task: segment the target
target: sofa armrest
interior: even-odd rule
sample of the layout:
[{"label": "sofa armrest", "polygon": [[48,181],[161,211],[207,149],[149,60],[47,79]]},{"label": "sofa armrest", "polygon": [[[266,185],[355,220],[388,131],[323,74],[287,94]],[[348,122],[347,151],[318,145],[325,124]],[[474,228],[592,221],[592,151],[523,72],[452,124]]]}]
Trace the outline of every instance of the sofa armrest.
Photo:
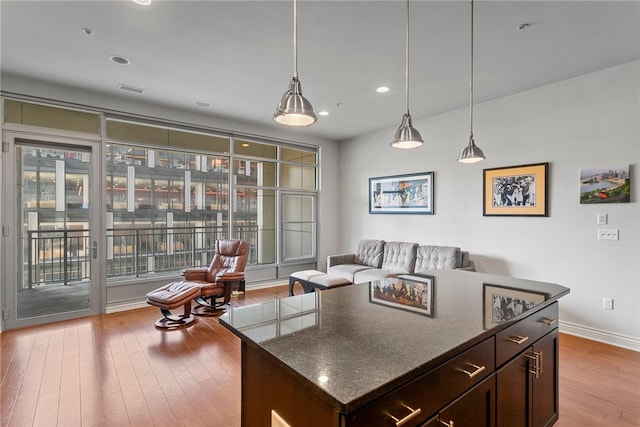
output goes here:
[{"label": "sofa armrest", "polygon": [[327,269],[331,268],[330,267],[342,264],[355,264],[355,254],[352,253],[350,254],[329,255],[327,258]]},{"label": "sofa armrest", "polygon": [[462,254],[461,261],[461,265],[459,269],[467,271],[475,271],[475,266],[474,261],[470,260],[469,253],[468,251],[462,251],[461,254]]},{"label": "sofa armrest", "polygon": [[245,279],[245,277],[244,272],[219,272],[216,276],[216,280],[219,281],[240,281]]},{"label": "sofa armrest", "polygon": [[206,281],[208,268],[189,268],[182,271],[182,275],[183,275],[186,281]]}]

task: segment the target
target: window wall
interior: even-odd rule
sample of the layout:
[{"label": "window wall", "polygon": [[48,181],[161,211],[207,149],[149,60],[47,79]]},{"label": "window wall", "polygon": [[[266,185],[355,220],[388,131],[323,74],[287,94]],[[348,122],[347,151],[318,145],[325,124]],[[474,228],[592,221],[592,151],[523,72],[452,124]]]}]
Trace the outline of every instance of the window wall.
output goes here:
[{"label": "window wall", "polygon": [[[248,266],[269,265],[300,260],[315,261],[315,214],[299,213],[295,215],[296,227],[300,228],[299,218],[305,218],[304,230],[291,230],[292,222],[286,226],[279,220],[283,191],[294,189],[306,197],[305,207],[315,206],[317,166],[317,153],[313,150],[300,149],[269,142],[205,134],[115,120],[107,120],[106,172],[107,245],[108,277],[114,279],[176,271],[188,266],[205,266],[212,259],[215,239],[234,238],[246,240],[250,247]],[[281,253],[285,246],[278,243],[283,239],[292,240],[292,232],[300,240],[300,233],[305,233],[304,244],[286,245],[288,254]]]}]

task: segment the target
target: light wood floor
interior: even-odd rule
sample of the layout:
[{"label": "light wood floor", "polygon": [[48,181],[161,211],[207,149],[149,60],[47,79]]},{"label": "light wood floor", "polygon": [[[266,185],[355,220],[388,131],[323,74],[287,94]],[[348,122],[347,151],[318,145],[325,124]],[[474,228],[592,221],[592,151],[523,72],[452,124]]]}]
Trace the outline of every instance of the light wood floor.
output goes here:
[{"label": "light wood floor", "polygon": [[[191,328],[174,331],[159,331],[152,324],[159,316],[159,309],[149,308],[93,317],[7,332],[0,334],[0,426],[195,426],[236,427],[240,425],[240,341],[218,323],[218,318],[199,318]],[[640,353],[561,334],[560,343],[560,420],[555,427],[610,426],[640,426]],[[251,291],[237,299],[237,304],[242,305],[287,296],[286,287]]]}]

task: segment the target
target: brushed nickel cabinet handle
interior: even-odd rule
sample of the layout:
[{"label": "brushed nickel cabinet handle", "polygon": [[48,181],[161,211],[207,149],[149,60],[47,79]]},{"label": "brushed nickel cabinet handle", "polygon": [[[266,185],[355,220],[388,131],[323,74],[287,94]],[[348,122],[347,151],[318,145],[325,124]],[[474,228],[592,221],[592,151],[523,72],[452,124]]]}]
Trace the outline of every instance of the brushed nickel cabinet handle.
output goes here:
[{"label": "brushed nickel cabinet handle", "polygon": [[450,427],[454,427],[454,422],[452,421],[447,422],[440,420],[438,421],[444,426]]},{"label": "brushed nickel cabinet handle", "polygon": [[546,324],[548,326],[550,326],[554,324],[556,320],[557,319],[547,318],[545,317],[540,320],[540,322]]},{"label": "brushed nickel cabinet handle", "polygon": [[533,367],[528,368],[528,372],[534,375],[536,379],[539,379],[543,372],[543,355],[542,351],[538,352],[531,352],[534,354],[528,355],[524,355],[533,362]]},{"label": "brushed nickel cabinet handle", "polygon": [[466,364],[474,368],[474,371],[471,372],[467,370],[462,368],[458,368],[458,370],[468,375],[469,379],[474,377],[485,370],[485,366],[481,366],[466,362],[468,363]]},{"label": "brushed nickel cabinet handle", "polygon": [[519,345],[522,344],[528,340],[530,338],[527,336],[521,336],[515,335],[507,338],[506,337],[507,341],[509,341],[515,343]]},{"label": "brushed nickel cabinet handle", "polygon": [[390,414],[388,415],[392,418],[395,423],[396,427],[399,427],[405,424],[412,419],[421,413],[421,408],[415,409],[415,410],[407,405],[403,404],[404,407],[411,411],[408,415],[401,419],[399,419]]}]

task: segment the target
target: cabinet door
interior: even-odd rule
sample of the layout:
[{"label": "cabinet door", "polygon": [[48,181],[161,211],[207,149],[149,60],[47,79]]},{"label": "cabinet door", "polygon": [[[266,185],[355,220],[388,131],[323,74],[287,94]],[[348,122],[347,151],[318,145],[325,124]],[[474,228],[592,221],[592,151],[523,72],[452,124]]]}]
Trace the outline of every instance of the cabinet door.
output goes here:
[{"label": "cabinet door", "polygon": [[498,418],[497,423],[498,427],[528,427],[530,424],[530,407],[529,398],[532,385],[530,380],[529,367],[531,348],[529,348],[522,353],[499,370],[497,374],[497,410]]},{"label": "cabinet door", "polygon": [[422,425],[422,427],[442,427],[446,426],[465,427],[495,427],[496,418],[495,413],[495,405],[496,393],[495,376],[492,375],[479,384],[441,411],[440,410],[439,416]]},{"label": "cabinet door", "polygon": [[552,426],[558,418],[559,399],[558,401],[558,358],[559,342],[557,329],[533,345],[533,354],[538,355],[539,365],[538,375],[533,378],[532,406],[533,426],[537,427]]},{"label": "cabinet door", "polygon": [[497,373],[497,427],[540,427],[551,426],[558,418],[558,333],[556,329],[527,349],[503,367]]}]

